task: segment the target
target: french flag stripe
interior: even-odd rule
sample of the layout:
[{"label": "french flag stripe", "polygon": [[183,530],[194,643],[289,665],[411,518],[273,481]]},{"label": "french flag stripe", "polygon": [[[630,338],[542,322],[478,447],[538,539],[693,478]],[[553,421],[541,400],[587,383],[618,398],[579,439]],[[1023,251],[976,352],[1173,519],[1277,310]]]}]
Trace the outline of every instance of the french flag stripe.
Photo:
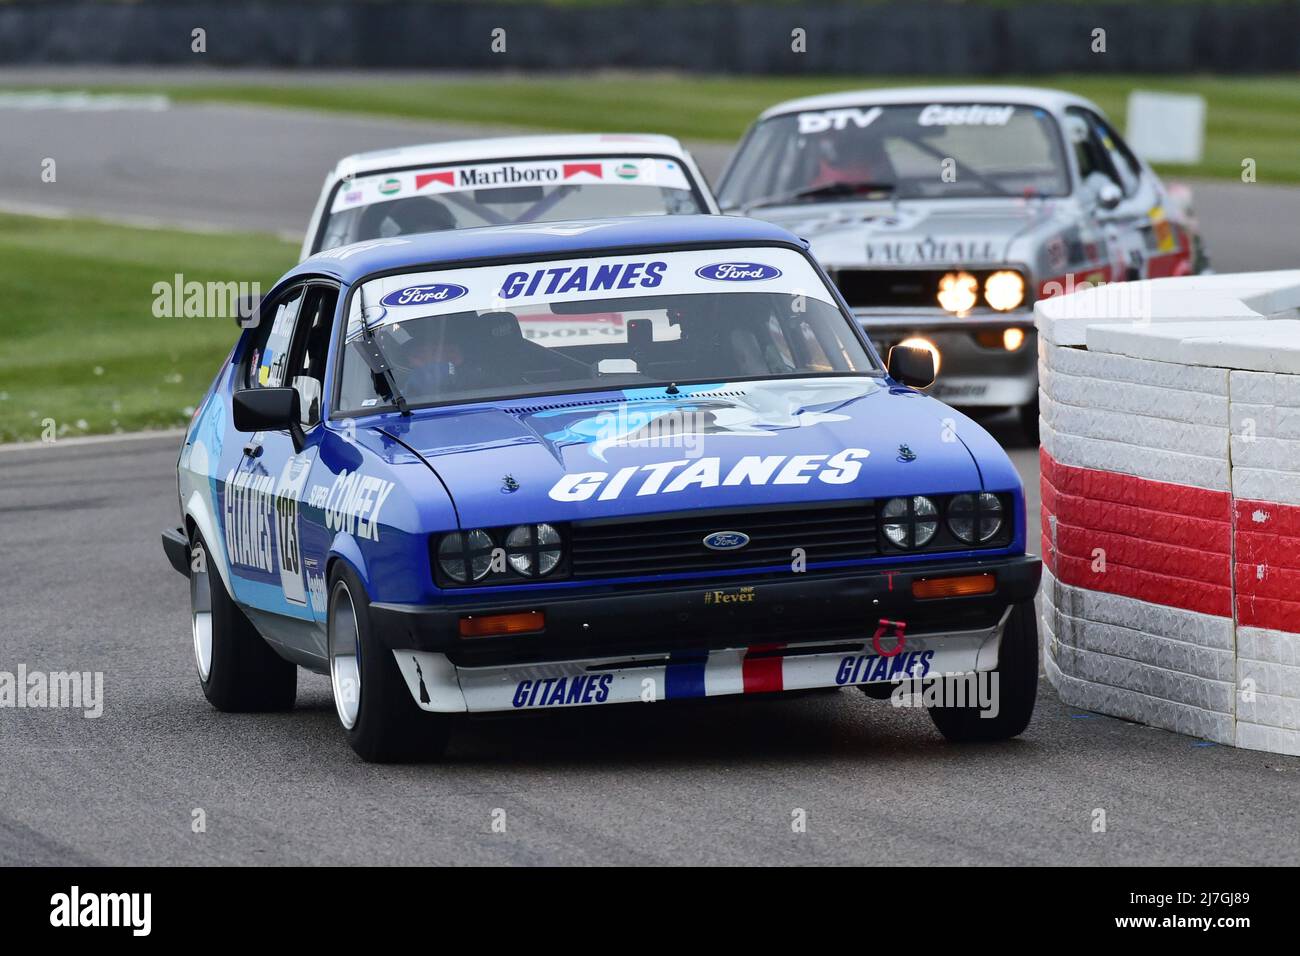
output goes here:
[{"label": "french flag stripe", "polygon": [[665,675],[665,699],[676,699],[700,697],[706,696],[705,671],[709,654],[705,651],[674,651],[670,656]]},{"label": "french flag stripe", "polygon": [[751,646],[742,663],[744,693],[780,692],[784,688],[783,673],[784,657],[770,652],[784,650],[785,644],[767,644]]}]

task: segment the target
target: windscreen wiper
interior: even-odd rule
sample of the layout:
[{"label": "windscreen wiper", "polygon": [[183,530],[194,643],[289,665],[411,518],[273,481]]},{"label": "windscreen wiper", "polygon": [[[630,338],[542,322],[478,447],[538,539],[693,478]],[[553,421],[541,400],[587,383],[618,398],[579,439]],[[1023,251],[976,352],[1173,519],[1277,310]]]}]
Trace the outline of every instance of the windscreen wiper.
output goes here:
[{"label": "windscreen wiper", "polygon": [[411,412],[397,385],[391,364],[388,360],[381,344],[367,320],[362,288],[358,286],[357,293],[360,310],[360,321],[362,332],[362,357],[373,374],[383,379],[389,391],[389,397],[402,416],[409,416]]},{"label": "windscreen wiper", "polygon": [[879,193],[892,194],[896,189],[896,184],[873,181],[845,181],[828,183],[803,189],[786,195],[767,197],[747,204],[743,207],[745,212],[756,208],[802,202],[807,200],[828,197],[857,195],[861,193]]}]

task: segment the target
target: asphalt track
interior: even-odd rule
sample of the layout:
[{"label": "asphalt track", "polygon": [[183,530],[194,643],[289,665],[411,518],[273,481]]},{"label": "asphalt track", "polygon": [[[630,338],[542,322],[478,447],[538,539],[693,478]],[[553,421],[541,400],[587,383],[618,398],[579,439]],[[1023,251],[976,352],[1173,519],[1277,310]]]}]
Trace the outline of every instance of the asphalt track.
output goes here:
[{"label": "asphalt track", "polygon": [[[0,450],[0,671],[103,671],[105,703],[97,720],[69,710],[0,708],[0,864],[499,863],[1295,864],[1300,858],[1300,761],[1223,747],[1064,707],[1044,680],[1033,724],[1019,740],[961,748],[944,742],[921,711],[894,708],[849,690],[782,699],[731,699],[466,722],[444,765],[375,767],[356,761],[336,725],[326,679],[300,672],[298,709],[275,716],[221,715],[209,708],[198,687],[189,646],[186,583],[164,562],[157,531],[174,518],[175,436]],[[0,111],[0,204],[278,231],[301,229],[324,171],[339,153],[466,133],[450,127],[199,106],[156,112]],[[1198,186],[1199,207],[1219,270],[1291,266],[1297,193],[1266,186]],[[1036,455],[999,429],[1026,481],[1036,514]],[[58,183],[39,183],[39,159],[59,157]],[[724,149],[698,150],[705,167],[716,169]],[[798,810],[807,812],[807,832],[791,831]],[[505,833],[493,832],[494,811],[505,811]],[[207,831],[192,833],[192,819],[202,809]],[[1106,812],[1106,832],[1093,832],[1098,808]]]}]

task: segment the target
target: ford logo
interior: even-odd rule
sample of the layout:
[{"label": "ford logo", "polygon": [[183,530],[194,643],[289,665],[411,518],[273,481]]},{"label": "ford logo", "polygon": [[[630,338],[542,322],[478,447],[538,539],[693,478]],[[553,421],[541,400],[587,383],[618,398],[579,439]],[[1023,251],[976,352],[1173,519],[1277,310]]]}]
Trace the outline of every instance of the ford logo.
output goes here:
[{"label": "ford logo", "polygon": [[777,268],[759,263],[737,262],[709,264],[696,270],[696,275],[704,279],[726,281],[755,281],[773,279],[781,276],[782,272]]},{"label": "ford logo", "polygon": [[748,544],[750,540],[749,535],[738,531],[718,531],[709,534],[703,538],[703,544],[708,548],[714,550],[733,550],[741,548]]},{"label": "ford logo", "polygon": [[380,300],[383,305],[392,307],[405,306],[417,306],[454,300],[467,294],[468,289],[461,285],[449,283],[439,283],[406,287],[387,294]]}]

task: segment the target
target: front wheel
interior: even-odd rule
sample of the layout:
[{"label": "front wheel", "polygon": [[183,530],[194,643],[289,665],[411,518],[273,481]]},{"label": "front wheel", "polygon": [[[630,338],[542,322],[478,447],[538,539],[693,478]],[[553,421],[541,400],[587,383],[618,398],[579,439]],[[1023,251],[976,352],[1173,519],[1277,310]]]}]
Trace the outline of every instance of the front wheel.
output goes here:
[{"label": "front wheel", "polygon": [[934,724],[947,739],[956,742],[1004,740],[1018,735],[1027,727],[1034,709],[1038,685],[1038,651],[1037,620],[1034,604],[1031,600],[1015,606],[1008,618],[1000,643],[999,666],[992,674],[997,675],[995,716],[990,716],[976,703],[965,706],[929,707],[928,711]]},{"label": "front wheel", "polygon": [[358,575],[341,561],[331,573],[327,628],[331,684],[338,718],[354,751],[367,762],[392,762],[435,759],[441,756],[448,744],[450,717],[425,712],[417,706],[390,650],[377,641],[370,627],[368,597]]}]

